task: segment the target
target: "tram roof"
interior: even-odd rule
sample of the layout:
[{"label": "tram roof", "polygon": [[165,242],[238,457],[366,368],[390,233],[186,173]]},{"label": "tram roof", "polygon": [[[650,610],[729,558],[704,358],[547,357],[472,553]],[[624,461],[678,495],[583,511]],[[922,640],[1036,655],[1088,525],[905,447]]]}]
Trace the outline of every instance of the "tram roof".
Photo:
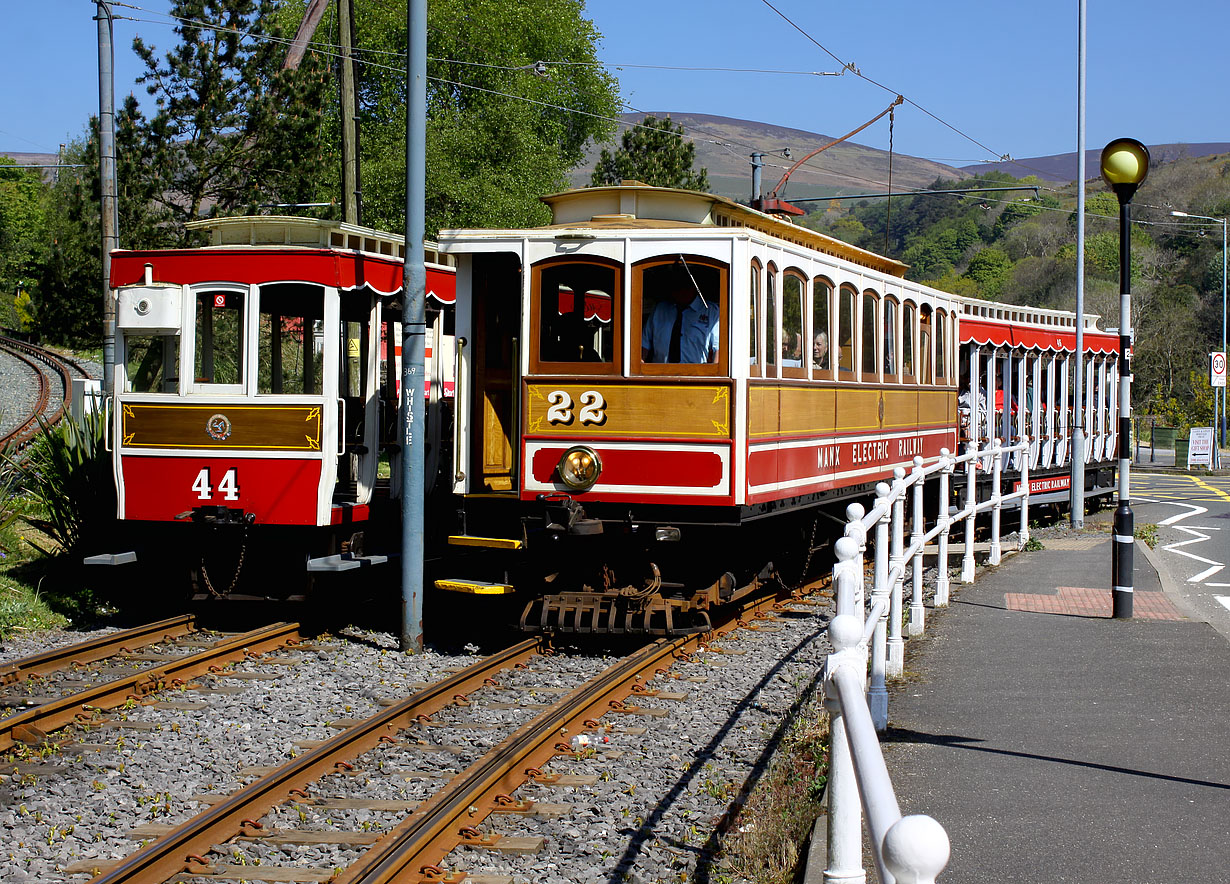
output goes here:
[{"label": "tram roof", "polygon": [[[534,229],[549,232],[559,230],[593,230],[597,231],[738,228],[752,230],[897,277],[904,277],[908,265],[764,213],[718,195],[682,189],[657,187],[626,179],[621,184],[578,188],[541,197],[553,212],[553,223]],[[492,231],[441,231],[442,239],[463,234],[493,233]]]}]

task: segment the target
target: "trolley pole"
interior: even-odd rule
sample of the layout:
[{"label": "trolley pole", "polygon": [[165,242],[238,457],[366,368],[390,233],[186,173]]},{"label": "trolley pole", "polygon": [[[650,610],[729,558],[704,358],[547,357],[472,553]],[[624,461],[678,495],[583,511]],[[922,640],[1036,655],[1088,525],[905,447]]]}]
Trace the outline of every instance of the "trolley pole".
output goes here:
[{"label": "trolley pole", "polygon": [[402,619],[400,645],[406,652],[423,650],[424,545],[424,482],[425,444],[424,397],[425,303],[426,273],[423,248],[425,233],[425,178],[427,22],[426,0],[409,0],[407,11],[408,46],[407,59],[406,225],[403,282],[403,349],[402,402],[404,428],[402,466]]},{"label": "trolley pole", "polygon": [[102,253],[103,385],[105,393],[113,392],[115,362],[116,358],[114,336],[116,321],[116,309],[110,286],[111,252],[118,247],[118,215],[114,127],[113,52],[112,14],[108,0],[96,0],[97,12],[99,79],[99,161],[100,165]]},{"label": "trolley pole", "polygon": [[1148,173],[1149,153],[1145,145],[1134,139],[1122,138],[1110,142],[1103,150],[1101,157],[1102,176],[1115,192],[1120,205],[1120,267],[1121,281],[1119,343],[1119,430],[1118,435],[1119,503],[1115,512],[1113,528],[1112,589],[1112,616],[1116,619],[1130,619],[1133,614],[1134,573],[1133,568],[1134,519],[1130,504],[1130,407],[1131,377],[1130,361],[1132,342],[1131,313],[1131,283],[1130,204],[1132,197]]}]

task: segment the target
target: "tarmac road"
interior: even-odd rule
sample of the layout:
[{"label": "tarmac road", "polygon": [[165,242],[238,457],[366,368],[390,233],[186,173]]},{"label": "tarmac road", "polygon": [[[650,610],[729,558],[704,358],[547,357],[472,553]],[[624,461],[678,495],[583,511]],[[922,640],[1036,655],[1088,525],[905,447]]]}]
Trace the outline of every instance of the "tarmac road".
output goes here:
[{"label": "tarmac road", "polygon": [[1149,557],[1172,596],[1190,618],[1207,622],[1230,640],[1230,474],[1148,473],[1136,470],[1131,477],[1132,507],[1136,529],[1151,524],[1157,525],[1158,542],[1151,551],[1144,550],[1144,544],[1138,541],[1137,549]]}]

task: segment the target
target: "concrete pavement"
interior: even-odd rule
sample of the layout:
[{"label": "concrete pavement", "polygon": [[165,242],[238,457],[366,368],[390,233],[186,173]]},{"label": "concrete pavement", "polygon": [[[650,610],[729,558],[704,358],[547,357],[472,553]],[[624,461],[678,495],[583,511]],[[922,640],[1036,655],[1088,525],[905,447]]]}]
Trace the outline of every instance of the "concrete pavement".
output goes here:
[{"label": "concrete pavement", "polygon": [[980,574],[976,584],[956,588],[952,606],[929,621],[927,634],[907,642],[906,677],[890,687],[890,729],[884,737],[885,754],[903,813],[928,813],[947,827],[953,857],[940,880],[949,884],[972,882],[1137,882],[1230,882],[1230,643],[1207,624],[1185,618],[1165,592],[1156,570],[1138,547],[1135,559],[1135,619],[1110,620],[1110,540],[1106,532],[1044,537],[1045,550],[1017,554]]}]

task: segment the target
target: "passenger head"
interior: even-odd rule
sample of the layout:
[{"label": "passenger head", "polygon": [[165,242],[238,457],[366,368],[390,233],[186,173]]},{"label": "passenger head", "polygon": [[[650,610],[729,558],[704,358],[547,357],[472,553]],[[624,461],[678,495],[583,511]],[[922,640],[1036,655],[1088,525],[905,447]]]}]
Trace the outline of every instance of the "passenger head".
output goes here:
[{"label": "passenger head", "polygon": [[826,332],[819,332],[814,336],[813,345],[813,359],[819,361],[825,358],[828,352],[828,337]]}]

